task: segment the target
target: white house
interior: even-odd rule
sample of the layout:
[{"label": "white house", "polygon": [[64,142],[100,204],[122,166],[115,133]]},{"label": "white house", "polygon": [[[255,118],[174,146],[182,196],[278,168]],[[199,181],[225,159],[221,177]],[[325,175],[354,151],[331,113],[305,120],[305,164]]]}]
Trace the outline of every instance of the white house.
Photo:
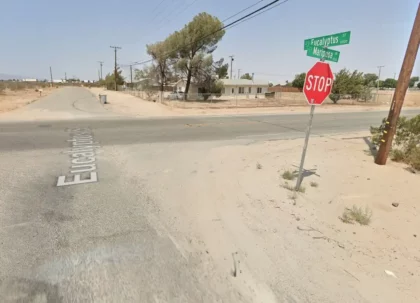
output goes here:
[{"label": "white house", "polygon": [[[187,80],[185,79],[179,79],[174,85],[174,91],[177,92],[185,92],[186,84]],[[191,80],[188,94],[198,94],[198,89],[197,85],[194,84],[192,80]]]},{"label": "white house", "polygon": [[260,81],[244,79],[221,79],[224,85],[224,90],[223,88],[222,94],[225,96],[248,95],[256,95],[265,94],[268,90],[269,85],[268,81]]}]

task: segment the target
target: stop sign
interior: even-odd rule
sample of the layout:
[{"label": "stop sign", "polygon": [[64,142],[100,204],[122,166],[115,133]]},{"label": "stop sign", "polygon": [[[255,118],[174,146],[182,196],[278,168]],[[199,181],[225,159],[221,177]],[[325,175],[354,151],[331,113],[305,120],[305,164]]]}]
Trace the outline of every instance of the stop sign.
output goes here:
[{"label": "stop sign", "polygon": [[321,105],[330,93],[332,88],[334,77],[329,64],[324,62],[318,62],[307,72],[306,76],[303,91],[309,104],[312,105]]}]

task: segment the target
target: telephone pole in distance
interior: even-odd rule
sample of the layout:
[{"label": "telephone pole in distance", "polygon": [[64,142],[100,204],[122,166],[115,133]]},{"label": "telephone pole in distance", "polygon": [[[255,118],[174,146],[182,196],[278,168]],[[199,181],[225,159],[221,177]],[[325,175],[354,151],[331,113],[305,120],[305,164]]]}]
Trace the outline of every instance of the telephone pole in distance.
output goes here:
[{"label": "telephone pole in distance", "polygon": [[100,80],[104,79],[103,78],[102,70],[103,64],[104,62],[102,61],[98,61],[98,62],[100,65]]},{"label": "telephone pole in distance", "polygon": [[118,90],[117,83],[117,77],[118,73],[117,68],[117,50],[120,49],[121,49],[121,47],[115,46],[111,46],[109,47],[114,49],[115,57],[114,74],[115,90],[116,91]]},{"label": "telephone pole in distance", "polygon": [[53,86],[53,82],[52,69],[50,65],[50,74],[51,84],[51,88]]},{"label": "telephone pole in distance", "polygon": [[403,104],[404,100],[409,84],[410,79],[419,47],[420,41],[420,3],[418,7],[412,30],[407,47],[405,55],[399,75],[397,85],[393,97],[388,117],[385,126],[378,153],[374,162],[379,165],[385,165],[392,146],[393,138],[396,132],[397,123]]},{"label": "telephone pole in distance", "polygon": [[378,102],[379,94],[379,88],[380,80],[381,70],[383,66],[384,68],[384,65],[380,66],[378,66],[379,71],[378,74],[377,88],[376,95],[376,102]]},{"label": "telephone pole in distance", "polygon": [[231,70],[230,75],[230,79],[232,79],[233,73],[233,67],[234,55],[228,56],[232,59],[231,60],[230,64],[231,62],[230,66]]}]

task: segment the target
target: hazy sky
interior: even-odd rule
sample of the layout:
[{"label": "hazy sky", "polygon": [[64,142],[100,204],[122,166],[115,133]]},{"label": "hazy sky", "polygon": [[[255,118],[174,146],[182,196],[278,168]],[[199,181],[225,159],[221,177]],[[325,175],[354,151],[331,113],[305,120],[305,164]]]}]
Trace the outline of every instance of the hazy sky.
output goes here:
[{"label": "hazy sky", "polygon": [[[207,12],[223,20],[260,0],[164,0],[160,7],[156,8],[161,0],[127,0],[123,1],[107,0],[74,0],[70,1],[30,0],[2,1],[0,13],[0,27],[2,31],[0,55],[0,73],[42,78],[49,78],[49,66],[52,66],[54,79],[64,78],[64,72],[69,77],[76,76],[82,79],[97,79],[99,66],[98,61],[105,61],[104,74],[112,70],[114,57],[109,45],[117,45],[122,47],[118,54],[119,63],[123,64],[148,59],[145,50],[145,44],[161,40],[174,31],[180,29],[199,12]],[[306,56],[303,46],[303,39],[351,30],[351,41],[349,45],[333,48],[341,52],[339,63],[331,63],[334,72],[344,67],[376,73],[378,65],[384,65],[381,78],[394,77],[394,73],[398,75],[419,1],[410,0],[289,0],[288,2],[227,31],[214,54],[215,59],[222,57],[228,62],[228,55],[235,55],[234,74],[240,67],[241,73],[254,72],[256,79],[269,80],[277,83],[292,80],[295,74],[306,71],[317,60]],[[420,74],[420,62],[418,62],[413,73]],[[264,0],[259,3],[256,8],[272,1]],[[124,73],[128,76],[128,69],[124,67]]]}]

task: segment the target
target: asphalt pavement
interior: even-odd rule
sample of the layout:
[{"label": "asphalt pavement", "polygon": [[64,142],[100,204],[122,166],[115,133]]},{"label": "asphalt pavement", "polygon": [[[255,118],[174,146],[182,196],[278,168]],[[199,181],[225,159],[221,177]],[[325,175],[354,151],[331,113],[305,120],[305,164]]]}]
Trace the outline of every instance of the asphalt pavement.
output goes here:
[{"label": "asphalt pavement", "polygon": [[[188,258],[171,235],[166,232],[164,222],[159,222],[158,214],[154,209],[153,196],[147,190],[147,179],[127,179],[121,168],[125,157],[121,157],[120,147],[132,147],[130,160],[154,162],[166,154],[161,151],[175,142],[218,142],[228,141],[243,142],[299,138],[304,136],[309,114],[220,116],[216,117],[188,117],[141,119],[122,117],[103,108],[96,97],[83,88],[64,88],[22,109],[25,117],[42,112],[58,116],[57,120],[17,121],[9,120],[0,122],[0,302],[249,302],[249,298],[242,297],[233,285],[229,271],[210,277],[202,272],[201,261]],[[378,125],[387,112],[315,114],[313,129],[313,136],[324,136],[339,133],[366,131],[372,125]],[[57,186],[61,175],[68,184],[75,181],[75,185]],[[154,146],[159,146],[160,152],[153,156]],[[147,158],[140,152],[142,147],[148,151]],[[407,115],[417,115],[420,111],[408,111]],[[68,119],[60,119],[64,113]]]}]

